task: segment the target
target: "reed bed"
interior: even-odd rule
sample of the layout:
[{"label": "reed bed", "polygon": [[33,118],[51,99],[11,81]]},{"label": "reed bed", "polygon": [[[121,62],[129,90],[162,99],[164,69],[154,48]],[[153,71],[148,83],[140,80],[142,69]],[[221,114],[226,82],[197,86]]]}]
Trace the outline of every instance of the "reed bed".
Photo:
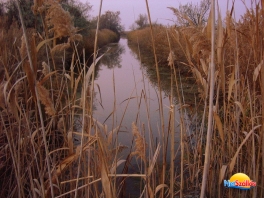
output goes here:
[{"label": "reed bed", "polygon": [[[207,27],[177,27],[166,29],[165,27],[157,26],[152,30],[155,33],[154,40],[157,44],[157,51],[161,53],[156,55],[161,63],[164,58],[163,51],[170,55],[170,49],[163,38],[167,31],[169,40],[176,48],[171,48],[176,56],[176,64],[181,71],[184,64],[193,74],[199,87],[200,102],[195,103],[198,117],[196,120],[197,123],[190,137],[187,133],[183,135],[183,142],[182,149],[185,149],[183,162],[185,167],[183,171],[185,174],[184,180],[185,186],[180,186],[182,191],[196,192],[194,195],[199,193],[202,187],[203,173],[205,156],[210,154],[208,161],[208,178],[204,185],[204,191],[201,197],[231,197],[239,195],[239,197],[261,197],[263,193],[263,189],[261,187],[263,183],[262,171],[262,128],[263,124],[262,113],[262,82],[261,71],[263,55],[261,55],[262,44],[256,41],[263,37],[261,21],[262,11],[260,2],[255,8],[249,9],[238,23],[234,21],[232,10],[228,12],[223,21],[219,12],[218,19],[214,29],[216,37],[213,41],[216,45],[214,63],[216,65],[214,73],[215,74],[213,86],[214,90],[213,101],[213,114],[210,116],[213,118],[212,137],[212,142],[209,150],[205,152],[206,137],[208,125],[206,121],[210,118],[208,113],[209,105],[209,96],[210,82],[211,49],[212,22],[210,17]],[[252,180],[258,183],[257,187],[247,192],[224,188],[222,180],[230,178],[235,172],[244,172],[248,174]],[[131,45],[135,45],[138,40],[140,46],[147,51],[150,47],[145,43],[149,43],[148,38],[150,28],[131,32],[128,36]],[[184,56],[184,58],[180,59],[177,58]],[[225,27],[222,25],[225,21]],[[202,107],[203,111],[199,108]]]},{"label": "reed bed", "polygon": [[[101,48],[107,44],[112,43],[114,43],[118,41],[119,39],[117,34],[112,31],[108,29],[103,29],[98,31],[98,35],[97,35],[99,39],[97,44],[98,48]],[[84,48],[86,49],[86,53],[92,54],[94,49],[93,48],[95,44],[95,42],[94,44],[95,38],[96,30],[90,30],[89,34],[84,38],[84,41],[87,41],[83,43]]]},{"label": "reed bed", "polygon": [[[112,107],[113,126],[107,126],[93,118],[94,82],[96,64],[102,56],[97,57],[98,32],[99,20],[95,34],[93,63],[88,66],[84,50],[80,52],[78,46],[82,39],[72,24],[68,13],[62,9],[57,1],[34,1],[34,10],[42,17],[43,33],[25,29],[22,16],[20,12],[21,28],[14,24],[8,31],[1,30],[0,41],[4,44],[0,46],[0,152],[0,197],[127,197],[125,184],[128,177],[138,178],[140,184],[139,197],[183,197],[188,196],[199,197],[263,197],[264,175],[264,137],[263,100],[264,96],[263,43],[263,30],[264,4],[258,3],[254,9],[249,9],[239,22],[234,22],[232,10],[222,19],[219,12],[216,26],[213,19],[206,27],[170,27],[152,26],[147,0],[146,3],[150,27],[146,29],[131,33],[127,37],[138,47],[139,57],[143,56],[144,50],[153,50],[158,90],[160,121],[157,130],[162,132],[161,138],[154,147],[153,138],[146,142],[146,136],[151,137],[152,130],[147,128],[138,120],[131,124],[131,132],[134,136],[132,145],[120,145],[117,140],[124,115],[130,113],[125,110],[122,118],[118,125],[114,125],[115,115],[115,102]],[[161,62],[164,62],[171,72],[170,107],[170,120],[164,120],[160,74]],[[178,70],[184,66],[193,75],[199,87],[199,98],[191,104],[187,103],[183,95],[181,79],[186,77]],[[238,172],[247,173],[253,181],[257,182],[257,186],[249,191],[241,191],[225,188],[222,182]],[[139,108],[142,102],[148,107],[147,90],[143,89],[140,95],[135,89],[125,102],[127,106],[136,92]],[[140,173],[127,173],[133,157],[138,161]],[[175,149],[175,121],[180,124],[180,147]],[[209,117],[212,121],[211,129],[212,139],[206,147],[208,123]],[[132,146],[126,159],[121,158],[121,152],[128,146]],[[176,103],[174,99],[176,95],[180,114],[180,120],[175,120]],[[65,69],[67,56],[71,56],[69,70]],[[215,63],[214,79],[209,72]],[[188,111],[193,113],[191,118],[185,119]],[[209,88],[214,91],[209,101]],[[176,158],[178,150],[180,151],[180,161]],[[115,81],[113,72],[113,87],[115,92]],[[203,165],[206,157],[209,166]],[[210,39],[215,30],[215,40]],[[211,51],[212,42],[217,47]],[[166,157],[168,153],[170,155],[169,164]],[[161,163],[157,162],[160,155],[162,159]],[[151,40],[143,40],[147,35]],[[1,26],[5,19],[1,18]],[[165,125],[170,127],[165,131]],[[63,60],[60,64],[57,59]],[[211,105],[211,114],[208,113]],[[146,80],[142,74],[142,80]]]}]

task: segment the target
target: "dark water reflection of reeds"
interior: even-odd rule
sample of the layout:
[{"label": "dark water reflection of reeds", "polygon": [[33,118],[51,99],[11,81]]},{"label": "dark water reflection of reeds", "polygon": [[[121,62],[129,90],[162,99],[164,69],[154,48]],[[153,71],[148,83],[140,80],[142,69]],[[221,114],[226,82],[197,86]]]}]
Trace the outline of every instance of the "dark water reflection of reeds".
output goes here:
[{"label": "dark water reflection of reeds", "polygon": [[[117,159],[126,159],[131,150],[130,149],[133,144],[133,135],[131,127],[133,122],[137,122],[140,131],[144,137],[147,143],[146,155],[151,157],[157,146],[157,144],[162,142],[161,125],[161,118],[159,112],[158,86],[155,65],[151,61],[141,64],[138,58],[138,55],[134,49],[129,47],[127,43],[127,39],[121,39],[118,44],[112,44],[102,49],[100,53],[105,53],[96,67],[95,76],[95,93],[93,117],[98,121],[107,126],[107,131],[106,136],[109,137],[109,133],[120,125],[119,131],[114,134],[113,139],[117,143],[112,145],[126,146],[128,148],[117,154]],[[165,128],[167,138],[170,125],[170,102],[169,98],[171,86],[171,70],[168,65],[160,67],[160,71],[162,94],[162,110],[164,114]],[[175,113],[175,151],[179,147],[180,137],[178,103],[177,97],[174,97]],[[127,190],[130,195],[134,194],[137,198],[139,191],[133,188],[140,184],[140,180],[130,177],[127,181]],[[131,164],[126,173],[134,173],[141,172],[135,162],[134,156]],[[187,110],[184,119],[189,124],[189,118]],[[170,160],[170,153],[166,152],[167,160]],[[144,60],[151,59],[151,55],[147,55]],[[191,86],[182,84],[187,89],[191,89]],[[161,152],[160,157],[157,163],[161,163]],[[195,94],[195,92],[190,91],[190,94]],[[122,171],[122,165],[118,171]]]},{"label": "dark water reflection of reeds", "polygon": [[[175,64],[180,92],[184,95],[184,103],[186,103],[192,105],[195,103],[194,99],[197,94],[197,87],[194,79],[191,72],[187,72],[190,70],[185,66],[181,65],[180,61],[176,61]],[[139,50],[138,50],[137,46],[132,45],[128,45],[131,50],[132,56],[139,60],[140,60],[141,58],[142,66],[146,72],[148,78],[155,87],[158,87],[158,83],[155,66],[154,57],[152,53],[153,52],[145,52],[145,51],[141,54],[139,54]],[[163,92],[164,92],[166,96],[169,96],[171,91],[171,78],[175,78],[171,76],[171,69],[168,65],[168,62],[158,62],[159,67],[159,71],[161,83],[161,88]],[[176,93],[176,89],[175,82],[173,82],[174,88],[174,93]],[[174,103],[177,104],[178,102],[177,97],[174,98]]]}]

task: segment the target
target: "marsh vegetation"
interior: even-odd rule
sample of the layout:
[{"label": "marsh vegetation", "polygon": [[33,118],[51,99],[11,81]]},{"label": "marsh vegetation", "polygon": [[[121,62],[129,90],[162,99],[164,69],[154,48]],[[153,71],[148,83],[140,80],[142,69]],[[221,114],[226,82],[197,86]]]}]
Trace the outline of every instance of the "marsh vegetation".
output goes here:
[{"label": "marsh vegetation", "polygon": [[[9,1],[7,5],[0,3],[0,187],[0,197],[186,197],[263,197],[264,175],[264,111],[263,28],[264,8],[263,1],[254,2],[238,22],[233,19],[233,6],[223,18],[216,5],[205,0],[199,5],[190,4],[169,10],[174,12],[178,22],[177,26],[169,27],[152,23],[147,6],[147,15],[139,16],[137,26],[120,40],[120,44],[107,44],[118,41],[123,30],[120,24],[119,12],[108,11],[91,20],[85,13],[91,7],[69,1],[38,0],[33,2],[29,1]],[[246,173],[258,185],[247,192],[224,187],[223,180],[228,179],[236,172]],[[188,11],[191,15],[183,15],[183,11]],[[114,25],[106,22],[110,17]]]}]

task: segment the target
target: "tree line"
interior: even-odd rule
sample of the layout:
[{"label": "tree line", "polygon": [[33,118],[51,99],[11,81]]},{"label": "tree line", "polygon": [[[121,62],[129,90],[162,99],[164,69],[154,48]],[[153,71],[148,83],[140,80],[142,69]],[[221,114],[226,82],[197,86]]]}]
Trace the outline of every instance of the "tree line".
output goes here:
[{"label": "tree line", "polygon": [[[69,12],[72,17],[73,25],[78,28],[80,33],[84,35],[90,30],[96,28],[97,20],[98,17],[91,17],[92,6],[89,2],[83,3],[78,0],[61,0],[60,3],[62,7],[65,11]],[[38,31],[42,25],[41,22],[41,16],[35,12],[33,6],[34,2],[30,0],[18,0],[20,5],[26,28],[34,28]],[[107,29],[111,30],[119,35],[125,29],[121,24],[120,11],[114,12],[109,10],[100,16],[100,24],[99,29]],[[10,0],[5,3],[0,3],[0,16],[4,16],[7,18],[6,25],[5,29],[9,29],[11,25],[15,20],[20,27],[20,22],[17,8],[16,4],[16,0]]]},{"label": "tree line", "polygon": [[[201,0],[201,2],[196,4],[191,2],[186,4],[180,4],[178,8],[172,7],[168,7],[174,14],[176,18],[175,23],[175,25],[180,26],[201,26],[205,25],[207,21],[209,16],[209,12],[211,4],[211,0]],[[130,26],[130,30],[142,29],[148,26],[149,26],[147,14],[139,14],[137,18],[134,23]]]}]

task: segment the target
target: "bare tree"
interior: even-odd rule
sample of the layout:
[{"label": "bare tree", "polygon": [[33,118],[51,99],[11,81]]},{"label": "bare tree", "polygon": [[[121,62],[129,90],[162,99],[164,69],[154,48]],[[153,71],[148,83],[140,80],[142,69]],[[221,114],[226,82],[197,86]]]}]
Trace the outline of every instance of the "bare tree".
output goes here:
[{"label": "bare tree", "polygon": [[139,14],[138,18],[135,22],[137,25],[139,29],[146,27],[148,24],[148,20],[147,15]]},{"label": "bare tree", "polygon": [[209,11],[211,3],[211,1],[209,0],[203,0],[198,4],[188,3],[184,5],[180,4],[179,8],[177,9],[178,8],[168,7],[175,13],[173,14],[177,17],[177,21],[178,25],[183,26],[190,26],[188,25],[200,26],[204,25],[207,21],[209,15]]},{"label": "bare tree", "polygon": [[137,29],[136,26],[137,26],[134,22],[130,27],[129,25],[129,29],[133,31]]}]

